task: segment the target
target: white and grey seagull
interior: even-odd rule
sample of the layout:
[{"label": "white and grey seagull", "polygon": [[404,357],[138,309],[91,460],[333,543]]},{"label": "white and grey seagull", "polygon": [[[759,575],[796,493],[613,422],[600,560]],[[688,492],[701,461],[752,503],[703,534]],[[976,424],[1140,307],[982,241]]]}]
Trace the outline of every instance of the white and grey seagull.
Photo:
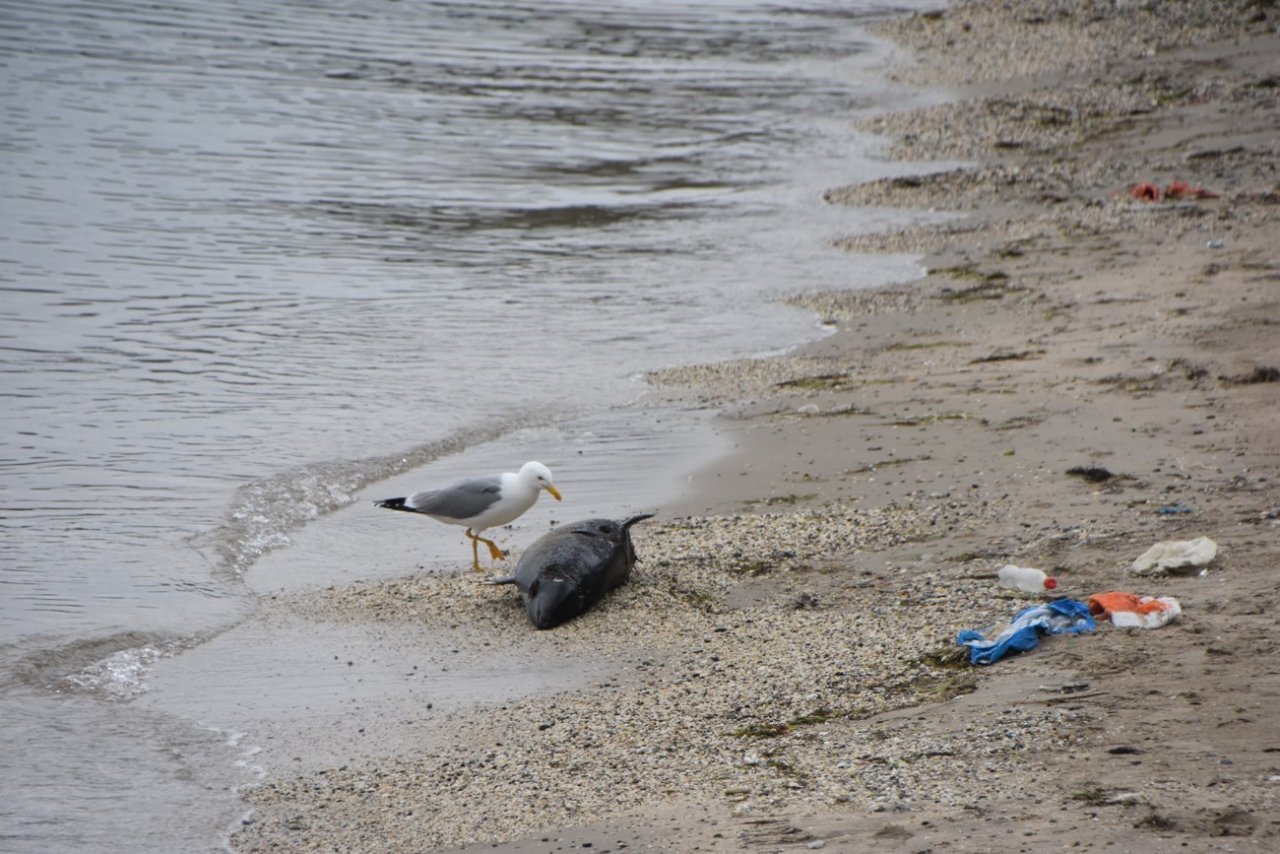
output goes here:
[{"label": "white and grey seagull", "polygon": [[493,560],[502,560],[505,554],[492,540],[479,536],[485,529],[510,523],[533,506],[542,490],[549,492],[559,502],[561,495],[554,485],[550,470],[540,462],[531,461],[524,464],[518,473],[507,472],[499,475],[466,479],[441,489],[421,491],[408,496],[376,501],[374,506],[423,514],[442,522],[466,527],[466,536],[472,540],[474,571],[481,571],[478,555],[478,544],[483,541],[488,547]]}]

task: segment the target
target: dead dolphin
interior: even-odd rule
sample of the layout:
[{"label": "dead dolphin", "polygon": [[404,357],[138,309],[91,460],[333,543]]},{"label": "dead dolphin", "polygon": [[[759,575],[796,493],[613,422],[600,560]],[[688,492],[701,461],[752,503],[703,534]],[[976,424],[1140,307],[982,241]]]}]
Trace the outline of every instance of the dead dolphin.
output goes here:
[{"label": "dead dolphin", "polygon": [[585,612],[608,592],[626,581],[637,558],[629,534],[632,525],[654,514],[644,514],[619,522],[611,519],[597,518],[559,526],[541,537],[530,546],[519,559],[513,575],[489,581],[490,584],[514,584],[520,589],[530,619],[538,629],[552,628]]}]

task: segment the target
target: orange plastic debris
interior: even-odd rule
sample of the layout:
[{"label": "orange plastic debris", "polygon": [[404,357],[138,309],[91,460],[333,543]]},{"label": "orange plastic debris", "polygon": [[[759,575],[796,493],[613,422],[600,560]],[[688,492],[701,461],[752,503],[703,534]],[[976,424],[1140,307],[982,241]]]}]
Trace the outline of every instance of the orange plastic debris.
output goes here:
[{"label": "orange plastic debris", "polygon": [[1158,201],[1161,197],[1161,190],[1157,185],[1147,182],[1132,185],[1129,189],[1129,193],[1133,198],[1144,201]]},{"label": "orange plastic debris", "polygon": [[1110,592],[1090,595],[1086,602],[1093,616],[1109,616],[1114,612],[1133,612],[1144,614],[1159,611],[1167,610],[1167,606],[1158,600],[1132,593],[1120,592]]},{"label": "orange plastic debris", "polygon": [[1115,591],[1090,595],[1085,602],[1094,616],[1108,618],[1116,626],[1130,628],[1159,628],[1182,614],[1180,604],[1171,597],[1150,597],[1126,592]]},{"label": "orange plastic debris", "polygon": [[1219,194],[1201,187],[1191,185],[1183,181],[1172,181],[1165,190],[1165,197],[1172,199],[1192,198],[1201,199],[1219,198]]},{"label": "orange plastic debris", "polygon": [[1218,193],[1199,186],[1194,186],[1184,181],[1176,180],[1170,182],[1163,191],[1156,183],[1145,182],[1132,185],[1127,189],[1130,196],[1141,201],[1156,202],[1162,199],[1210,199],[1219,197]]}]

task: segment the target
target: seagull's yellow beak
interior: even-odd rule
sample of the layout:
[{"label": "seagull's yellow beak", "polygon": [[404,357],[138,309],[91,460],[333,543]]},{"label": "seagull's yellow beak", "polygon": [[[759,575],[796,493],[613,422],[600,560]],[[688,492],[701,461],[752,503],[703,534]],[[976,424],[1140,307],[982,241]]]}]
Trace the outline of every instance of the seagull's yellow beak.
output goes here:
[{"label": "seagull's yellow beak", "polygon": [[561,501],[562,499],[561,495],[554,485],[549,484],[544,487],[557,501]]}]

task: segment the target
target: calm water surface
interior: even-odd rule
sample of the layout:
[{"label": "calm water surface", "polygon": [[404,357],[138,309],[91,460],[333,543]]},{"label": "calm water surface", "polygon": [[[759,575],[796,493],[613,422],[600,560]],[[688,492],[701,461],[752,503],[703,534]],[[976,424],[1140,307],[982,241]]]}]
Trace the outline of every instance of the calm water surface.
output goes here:
[{"label": "calm water surface", "polygon": [[891,171],[849,127],[852,117],[900,97],[873,76],[880,58],[858,22],[925,2],[485,2],[211,0],[170,2],[0,1],[0,482],[0,739],[0,849],[120,851],[120,838],[155,840],[130,850],[216,850],[238,813],[233,787],[257,779],[251,733],[229,732],[135,707],[153,662],[192,648],[252,611],[254,563],[355,500],[363,488],[419,470],[424,485],[468,453],[502,468],[536,456],[553,465],[566,491],[604,504],[617,471],[635,476],[635,501],[660,501],[664,487],[707,446],[694,423],[629,412],[644,369],[776,350],[816,335],[814,318],[778,305],[780,294],[815,287],[868,287],[905,274],[902,260],[853,262],[825,241],[869,223],[868,214],[822,206],[821,190]]}]

